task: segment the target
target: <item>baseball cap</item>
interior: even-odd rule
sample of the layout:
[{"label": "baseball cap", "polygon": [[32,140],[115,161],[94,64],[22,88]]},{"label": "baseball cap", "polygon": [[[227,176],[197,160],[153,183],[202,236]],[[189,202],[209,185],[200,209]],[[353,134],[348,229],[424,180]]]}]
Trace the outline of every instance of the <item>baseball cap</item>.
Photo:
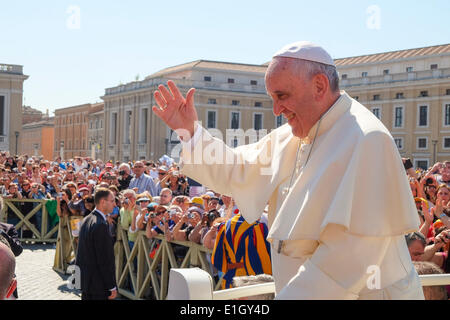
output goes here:
[{"label": "baseball cap", "polygon": [[154,202],[152,202],[148,204],[147,207],[149,210],[150,211],[154,211],[158,205],[158,203]]},{"label": "baseball cap", "polygon": [[200,197],[194,197],[190,200],[189,204],[191,204],[198,207],[203,208],[204,208],[204,203],[202,198]]},{"label": "baseball cap", "polygon": [[112,168],[113,166],[113,164],[109,162],[107,163],[106,163],[105,167],[107,167]]}]

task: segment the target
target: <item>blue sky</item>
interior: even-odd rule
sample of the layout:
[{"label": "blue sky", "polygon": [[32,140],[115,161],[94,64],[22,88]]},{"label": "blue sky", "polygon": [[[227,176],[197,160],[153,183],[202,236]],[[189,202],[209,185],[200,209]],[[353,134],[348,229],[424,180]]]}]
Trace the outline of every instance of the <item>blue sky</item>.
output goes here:
[{"label": "blue sky", "polygon": [[335,58],[450,43],[450,0],[414,1],[410,0],[380,1],[355,0],[327,1],[242,1],[175,1],[136,1],[100,0],[90,1],[72,0],[10,1],[2,0],[0,4],[0,63],[24,65],[24,74],[31,76],[24,84],[24,103],[42,111],[99,101],[106,88],[133,81],[138,74],[142,78],[166,67],[200,59],[260,64],[269,61],[272,54],[285,44],[301,40],[308,40],[320,44]]}]

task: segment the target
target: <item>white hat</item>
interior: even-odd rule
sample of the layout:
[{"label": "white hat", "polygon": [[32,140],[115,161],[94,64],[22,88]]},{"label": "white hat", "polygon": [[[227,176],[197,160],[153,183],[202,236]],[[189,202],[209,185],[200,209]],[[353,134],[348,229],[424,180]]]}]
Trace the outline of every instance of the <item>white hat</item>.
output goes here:
[{"label": "white hat", "polygon": [[307,60],[324,64],[335,66],[334,62],[330,55],[321,47],[313,43],[306,41],[301,41],[292,43],[285,46],[274,54],[273,58],[278,57],[286,57],[298,59]]},{"label": "white hat", "polygon": [[211,197],[214,197],[216,195],[211,191],[209,191],[205,193],[207,195]]}]

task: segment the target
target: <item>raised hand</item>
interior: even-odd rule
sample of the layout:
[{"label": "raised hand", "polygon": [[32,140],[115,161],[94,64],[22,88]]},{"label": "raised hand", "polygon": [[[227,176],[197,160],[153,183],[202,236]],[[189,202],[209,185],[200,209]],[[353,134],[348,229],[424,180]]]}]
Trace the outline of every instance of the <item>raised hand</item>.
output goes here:
[{"label": "raised hand", "polygon": [[163,85],[159,85],[158,90],[153,93],[158,106],[153,106],[152,108],[153,112],[173,130],[176,132],[183,141],[188,141],[193,135],[195,122],[199,119],[194,104],[194,95],[195,89],[191,88],[187,93],[186,98],[182,96],[179,90],[173,81],[169,80],[167,83],[169,90]]}]

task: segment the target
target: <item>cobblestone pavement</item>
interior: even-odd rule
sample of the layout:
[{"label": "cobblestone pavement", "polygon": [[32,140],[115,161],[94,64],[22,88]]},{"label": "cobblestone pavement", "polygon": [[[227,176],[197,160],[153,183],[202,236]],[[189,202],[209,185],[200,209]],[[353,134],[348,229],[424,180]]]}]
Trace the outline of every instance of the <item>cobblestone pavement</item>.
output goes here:
[{"label": "cobblestone pavement", "polygon": [[73,291],[67,287],[67,280],[70,275],[61,275],[52,269],[54,261],[55,249],[54,244],[48,244],[44,245],[40,244],[24,244],[24,249],[21,255],[16,258],[16,273],[18,284],[18,294],[20,300],[81,300],[81,291],[73,289]]}]

